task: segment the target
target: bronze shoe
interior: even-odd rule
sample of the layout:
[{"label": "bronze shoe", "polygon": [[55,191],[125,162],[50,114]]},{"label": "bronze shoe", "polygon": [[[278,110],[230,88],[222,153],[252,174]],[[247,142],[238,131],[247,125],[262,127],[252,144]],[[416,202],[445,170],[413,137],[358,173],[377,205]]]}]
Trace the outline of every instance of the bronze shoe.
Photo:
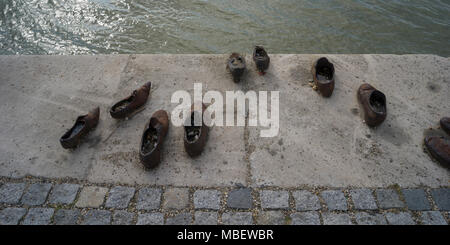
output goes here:
[{"label": "bronze shoe", "polygon": [[118,102],[111,107],[110,111],[111,117],[118,119],[122,119],[129,116],[134,112],[145,104],[148,98],[151,87],[151,82],[148,82],[138,89],[133,91],[131,95]]},{"label": "bronze shoe", "polygon": [[159,165],[161,158],[161,153],[162,145],[167,134],[169,126],[169,121],[167,112],[163,110],[159,110],[154,113],[145,128],[142,135],[139,153],[140,159],[144,166],[148,168],[154,168]]},{"label": "bronze shoe", "polygon": [[241,78],[245,71],[246,67],[246,65],[244,57],[237,53],[232,53],[228,60],[227,64],[227,68],[231,73],[233,77],[234,82],[236,83],[240,82]]},{"label": "bronze shoe", "polygon": [[427,136],[424,141],[426,147],[429,152],[433,158],[434,158],[440,163],[449,167],[450,165],[450,141],[442,137],[432,136]]},{"label": "bronze shoe", "polygon": [[[186,152],[192,157],[200,155],[205,147],[209,131],[209,127],[204,124],[203,115],[207,107],[202,103],[202,112],[194,110],[194,104],[192,104],[190,117],[187,120],[184,127],[184,144]],[[195,123],[195,115],[196,113],[201,120],[201,124],[197,125]],[[189,124],[191,126],[185,126]]]},{"label": "bronze shoe", "polygon": [[266,70],[268,69],[270,61],[270,58],[265,50],[262,46],[255,46],[253,53],[253,59],[256,65],[257,70],[258,70],[260,75],[264,75]]},{"label": "bronze shoe", "polygon": [[449,117],[445,117],[440,120],[440,125],[443,130],[448,134],[450,135],[450,119]]},{"label": "bronze shoe", "polygon": [[334,73],[335,73],[334,65],[330,62],[324,56],[313,63],[311,71],[313,78],[314,84],[317,88],[320,94],[325,97],[329,97],[332,95],[334,88],[335,81],[335,77]]},{"label": "bronze shoe", "polygon": [[360,86],[357,93],[358,100],[361,104],[364,115],[364,119],[367,125],[371,127],[375,127],[381,124],[385,119],[387,115],[386,102],[386,97],[381,91],[377,90],[369,84],[365,83]]},{"label": "bronze shoe", "polygon": [[60,139],[60,142],[63,148],[67,149],[69,148],[73,148],[77,147],[83,137],[88,134],[88,132],[96,127],[98,123],[100,111],[99,107],[97,107],[92,110],[86,115],[79,116],[76,121],[72,128],[67,131]]}]

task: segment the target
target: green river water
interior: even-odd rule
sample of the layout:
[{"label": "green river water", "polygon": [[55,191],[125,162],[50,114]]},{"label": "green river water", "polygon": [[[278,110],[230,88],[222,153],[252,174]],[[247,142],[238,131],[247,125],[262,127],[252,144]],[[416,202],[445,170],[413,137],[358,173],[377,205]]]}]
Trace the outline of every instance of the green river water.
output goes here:
[{"label": "green river water", "polygon": [[0,54],[76,54],[147,53],[209,53],[250,52],[255,44],[263,44],[270,53],[383,53],[402,54],[409,53],[450,55],[450,0],[358,0],[337,0],[333,1],[317,0],[260,0],[256,1],[236,0],[231,1],[215,0],[192,1],[184,0],[162,1],[140,0],[0,0]]}]

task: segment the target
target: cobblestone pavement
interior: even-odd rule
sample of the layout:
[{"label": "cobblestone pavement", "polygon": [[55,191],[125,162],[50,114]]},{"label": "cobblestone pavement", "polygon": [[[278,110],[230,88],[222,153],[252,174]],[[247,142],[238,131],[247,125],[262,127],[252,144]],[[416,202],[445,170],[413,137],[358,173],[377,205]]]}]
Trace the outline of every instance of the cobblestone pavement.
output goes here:
[{"label": "cobblestone pavement", "polygon": [[347,224],[385,224],[402,225],[425,224],[448,225],[450,216],[450,188],[420,188],[404,189],[394,186],[387,188],[310,188],[306,187],[285,189],[281,188],[249,188],[238,186],[231,188],[209,188],[162,186],[135,186],[95,184],[73,180],[27,178],[20,179],[0,178],[0,225],[65,224],[84,224],[89,225],[112,224],[136,224],[141,225],[164,224],[270,224],[315,225],[324,224],[328,225]]}]

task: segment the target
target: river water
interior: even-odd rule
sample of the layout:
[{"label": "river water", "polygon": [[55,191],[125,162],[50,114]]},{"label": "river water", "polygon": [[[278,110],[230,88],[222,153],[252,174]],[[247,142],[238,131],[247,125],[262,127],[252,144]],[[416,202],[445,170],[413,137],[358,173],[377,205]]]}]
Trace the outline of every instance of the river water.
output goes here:
[{"label": "river water", "polygon": [[165,0],[156,1],[146,0],[0,0],[0,54],[83,54],[112,53],[208,53],[251,52],[253,45],[262,43],[270,53],[388,53],[401,54],[408,53],[437,54],[443,56],[450,56],[450,0],[298,0],[233,0],[229,1],[221,0]]}]

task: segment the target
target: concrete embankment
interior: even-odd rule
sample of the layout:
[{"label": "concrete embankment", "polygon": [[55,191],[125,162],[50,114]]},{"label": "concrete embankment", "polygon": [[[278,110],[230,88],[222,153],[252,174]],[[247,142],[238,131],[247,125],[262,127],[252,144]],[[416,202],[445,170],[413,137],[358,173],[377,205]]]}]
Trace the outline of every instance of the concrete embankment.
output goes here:
[{"label": "concrete embankment", "polygon": [[[294,187],[303,185],[337,187],[349,186],[384,187],[395,184],[405,187],[424,186],[434,187],[449,186],[450,172],[431,159],[423,150],[423,131],[430,127],[437,127],[440,117],[450,116],[450,59],[432,55],[326,55],[336,66],[336,88],[331,98],[322,98],[307,84],[311,80],[310,67],[313,61],[322,55],[297,55],[271,55],[271,66],[265,76],[258,76],[250,56],[245,56],[249,70],[242,84],[235,84],[224,67],[228,55],[108,55],[86,56],[0,56],[0,114],[0,176],[21,177],[25,175],[55,178],[72,178],[100,183],[112,183],[187,186],[232,186],[236,185]],[[194,83],[203,83],[203,91],[216,90],[225,95],[225,91],[247,90],[262,91],[280,91],[280,130],[278,136],[270,138],[260,138],[261,127],[213,127],[205,150],[202,155],[194,159],[189,158],[183,147],[183,128],[171,125],[166,141],[161,165],[156,170],[144,171],[137,156],[141,133],[153,111],[164,109],[170,113],[177,104],[172,104],[170,98],[176,90],[185,90],[193,94]],[[386,94],[388,115],[386,120],[379,128],[369,129],[362,120],[356,97],[356,90],[362,82],[368,82]],[[100,123],[80,147],[72,151],[62,149],[58,139],[73,123],[77,116],[85,113],[96,105],[101,107]],[[109,107],[146,81],[152,81],[151,97],[144,110],[129,120],[117,121],[109,116]]]}]

